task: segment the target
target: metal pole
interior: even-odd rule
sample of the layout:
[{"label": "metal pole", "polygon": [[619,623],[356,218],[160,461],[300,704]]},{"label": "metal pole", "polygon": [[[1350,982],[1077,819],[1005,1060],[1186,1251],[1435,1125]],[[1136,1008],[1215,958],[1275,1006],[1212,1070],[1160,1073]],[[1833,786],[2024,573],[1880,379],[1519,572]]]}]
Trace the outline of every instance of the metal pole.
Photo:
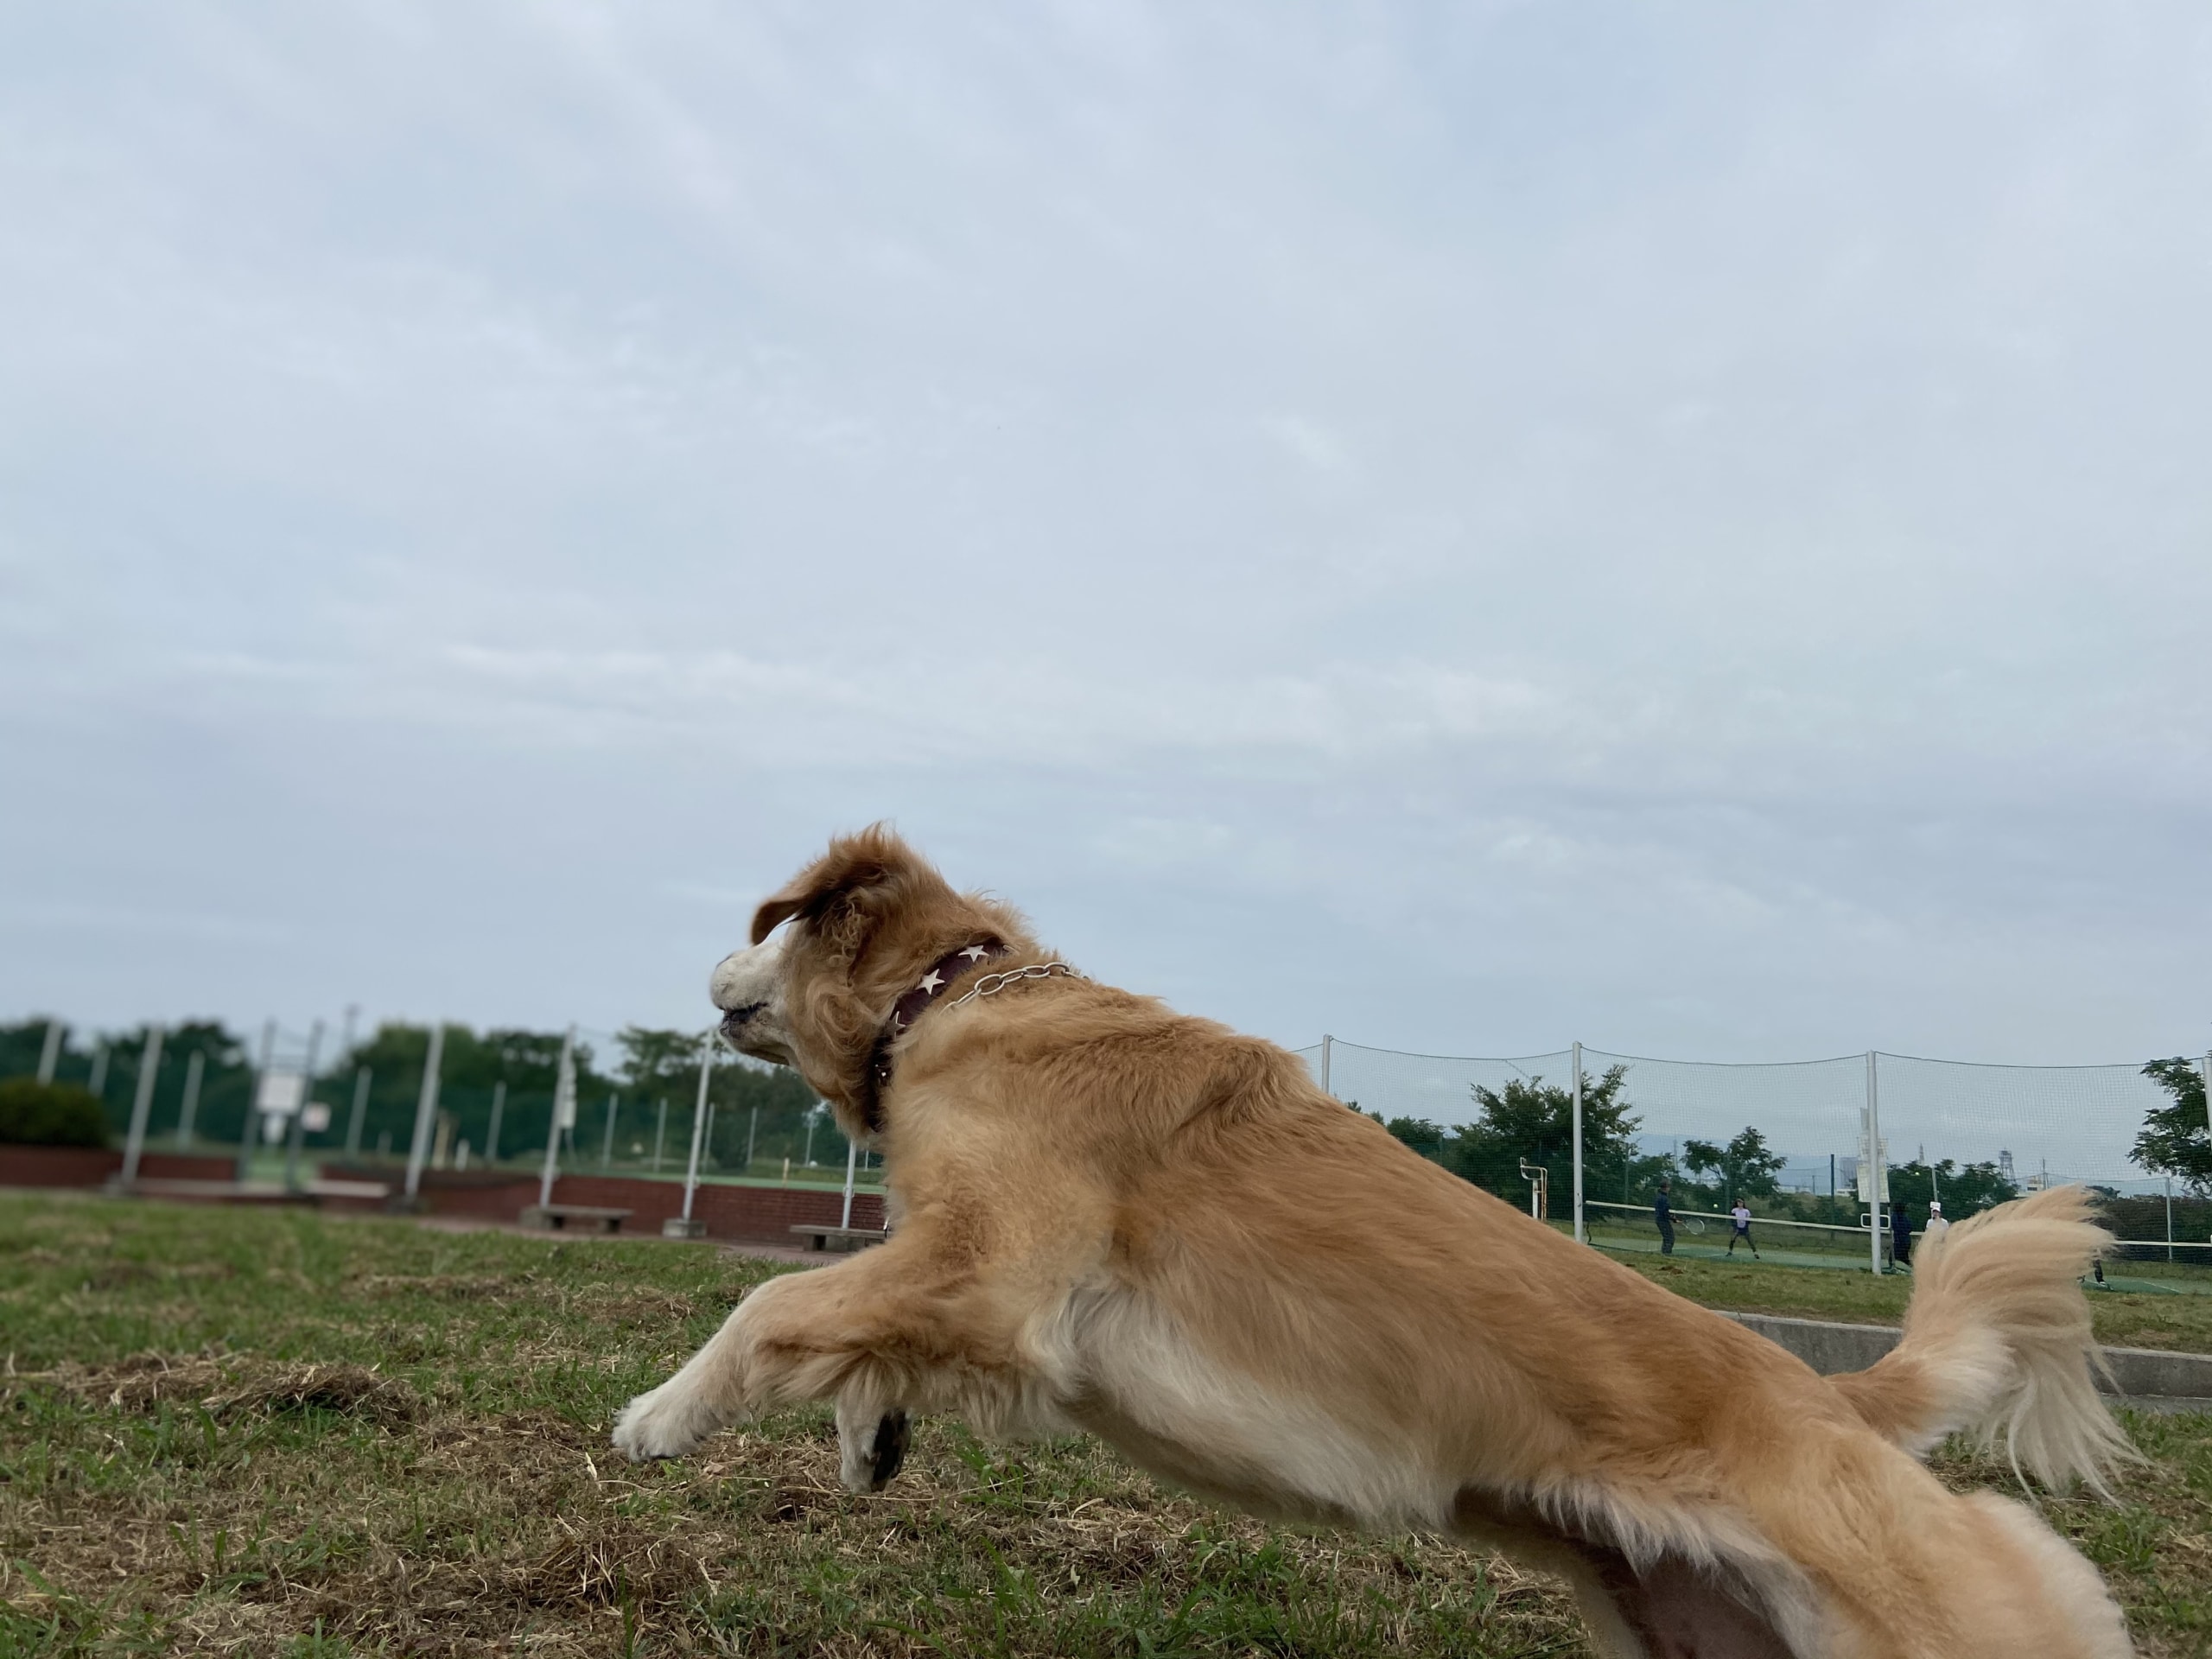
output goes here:
[{"label": "metal pole", "polygon": [[258,1105],[261,1081],[267,1076],[272,1059],[276,1023],[272,1018],[264,1023],[257,1065],[247,1078],[247,1093],[235,1179],[241,1185],[250,1179],[254,1144],[258,1128]]},{"label": "metal pole", "polygon": [[197,1107],[204,1075],[205,1051],[194,1049],[188,1059],[175,1139],[180,1152],[188,1150],[191,1142]]},{"label": "metal pole", "polygon": [[556,1070],[555,1094],[550,1115],[541,1179],[540,1209],[550,1205],[556,1174],[559,1145],[564,1109],[572,1110],[574,1085],[573,1057],[575,1028],[573,1025],[567,1029]]},{"label": "metal pole", "polygon": [[284,1184],[288,1192],[299,1192],[298,1166],[304,1141],[306,1116],[315,1084],[323,1022],[318,1019],[312,1023],[302,1077],[301,1096],[294,1114],[287,1143]]},{"label": "metal pole", "polygon": [[687,1224],[691,1221],[707,1121],[711,1068],[715,1052],[715,1035],[710,1031],[702,1047],[682,1217]]},{"label": "metal pole", "polygon": [[1573,1236],[1578,1243],[1586,1241],[1584,1188],[1583,1096],[1581,1046],[1578,1039],[1572,1046],[1573,1227]]},{"label": "metal pole", "polygon": [[2168,1258],[2170,1264],[2175,1260],[2171,1182],[2171,1178],[2170,1174],[2164,1177],[2166,1238],[2168,1248]]},{"label": "metal pole", "polygon": [[1332,1094],[1332,1038],[1325,1033],[1322,1040],[1321,1050],[1320,1085],[1324,1094]]},{"label": "metal pole", "polygon": [[372,1084],[373,1070],[368,1067],[357,1067],[346,1148],[347,1160],[351,1162],[359,1159],[365,1112]]},{"label": "metal pole", "polygon": [[806,1137],[804,1144],[804,1162],[807,1167],[813,1167],[811,1148],[820,1109],[818,1103],[817,1108],[810,1109],[806,1120]]},{"label": "metal pole", "polygon": [[857,1154],[857,1142],[849,1138],[848,1160],[844,1183],[842,1207],[840,1227],[850,1228]]},{"label": "metal pole", "polygon": [[66,1027],[58,1019],[50,1018],[48,1024],[37,1071],[37,1081],[42,1087],[53,1084]]},{"label": "metal pole", "polygon": [[759,1113],[759,1109],[757,1105],[751,1109],[747,1146],[747,1154],[744,1173],[748,1178],[753,1163]]},{"label": "metal pole", "polygon": [[611,1094],[607,1098],[603,1139],[601,1166],[603,1173],[611,1170],[612,1154],[619,1097]]},{"label": "metal pole", "polygon": [[505,1080],[501,1079],[495,1082],[487,1139],[486,1162],[494,1166],[498,1160],[506,1087]]},{"label": "metal pole", "polygon": [[108,1066],[108,1050],[105,1041],[96,1041],[87,1086],[90,1091],[104,1103],[105,1081]]},{"label": "metal pole", "polygon": [[140,1062],[126,1141],[122,1183],[126,1188],[136,1182],[143,1152],[145,1134],[163,1041],[163,1029],[157,1024],[149,1024]]},{"label": "metal pole", "polygon": [[1867,1156],[1871,1165],[1870,1228],[1871,1271],[1878,1277],[1884,1272],[1882,1242],[1885,1222],[1882,1156],[1878,1118],[1878,1061],[1875,1050],[1866,1053],[1866,1080],[1868,1136]]},{"label": "metal pole", "polygon": [[411,1205],[418,1197],[422,1173],[427,1154],[432,1127],[437,1109],[443,1041],[443,1021],[438,1020],[431,1024],[404,1191],[405,1201]]},{"label": "metal pole", "polygon": [[654,1151],[652,1168],[655,1176],[659,1173],[663,1164],[667,1114],[667,1099],[664,1096],[658,1100],[657,1106],[657,1123]]}]

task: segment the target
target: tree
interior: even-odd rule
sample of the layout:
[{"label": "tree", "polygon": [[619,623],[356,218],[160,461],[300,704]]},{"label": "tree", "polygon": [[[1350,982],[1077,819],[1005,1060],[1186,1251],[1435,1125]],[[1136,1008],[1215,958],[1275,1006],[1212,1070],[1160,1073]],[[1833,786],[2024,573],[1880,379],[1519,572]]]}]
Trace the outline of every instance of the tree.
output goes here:
[{"label": "tree", "polygon": [[2149,1110],[2131,1154],[2133,1161],[2149,1172],[2174,1176],[2198,1197],[2212,1196],[2212,1123],[2209,1123],[2205,1080],[2196,1062],[2178,1058],[2151,1061],[2141,1071],[2171,1097],[2170,1104]]},{"label": "tree", "polygon": [[1960,1166],[1943,1159],[1932,1166],[1919,1161],[1889,1166],[1888,1186],[1893,1202],[1904,1202],[1916,1217],[1924,1220],[1929,1199],[1940,1196],[1948,1218],[1955,1222],[2018,1196],[2018,1187],[2003,1178],[1995,1164],[1985,1162]]},{"label": "tree", "polygon": [[0,1080],[0,1144],[100,1147],[108,1144],[108,1128],[104,1110],[89,1091],[72,1084],[40,1084],[33,1076]]},{"label": "tree", "polygon": [[[166,1026],[149,1122],[149,1140],[172,1135],[181,1108],[191,1054],[201,1052],[203,1071],[194,1122],[195,1139],[204,1141],[235,1141],[244,1122],[250,1078],[243,1041],[212,1020],[188,1020]],[[109,1058],[99,1104],[111,1129],[119,1135],[127,1127],[147,1033],[145,1026],[107,1033],[71,1031],[56,1053],[55,1083],[88,1084],[93,1048],[105,1046]],[[35,1076],[44,1046],[48,1021],[41,1018],[0,1027],[0,1076]]]},{"label": "tree", "polygon": [[1446,1141],[1454,1132],[1426,1119],[1400,1117],[1388,1120],[1384,1127],[1394,1138],[1433,1161],[1443,1162]]},{"label": "tree", "polygon": [[695,1081],[701,1058],[702,1039],[698,1032],[626,1027],[617,1038],[625,1056],[615,1077],[632,1093],[641,1094],[677,1090],[688,1080]]},{"label": "tree", "polygon": [[1749,1125],[1722,1147],[1692,1138],[1683,1142],[1682,1164],[1693,1173],[1713,1172],[1716,1177],[1717,1198],[1724,1204],[1740,1198],[1771,1196],[1779,1190],[1776,1177],[1787,1160],[1769,1149],[1760,1131]]},{"label": "tree", "polygon": [[[1548,1167],[1554,1197],[1563,1203],[1572,1188],[1573,1091],[1535,1076],[1510,1081],[1500,1090],[1476,1084],[1471,1091],[1481,1115],[1478,1122],[1459,1130],[1440,1147],[1437,1160],[1474,1183],[1517,1203],[1524,1198],[1527,1187],[1519,1166],[1524,1160]],[[1599,1078],[1582,1077],[1583,1162],[1587,1189],[1607,1195],[1650,1185],[1665,1170],[1667,1160],[1640,1155],[1634,1137],[1639,1123],[1624,1096],[1627,1066],[1617,1064]]]},{"label": "tree", "polygon": [[[812,1090],[793,1069],[741,1058],[716,1066],[712,1084],[713,1117],[709,1154],[719,1168],[739,1169],[744,1165],[749,1141],[756,1160],[778,1160],[788,1155],[796,1163],[805,1154],[807,1119],[821,1104]],[[847,1145],[832,1116],[824,1110],[812,1138],[816,1161],[842,1165]]]},{"label": "tree", "polygon": [[[500,1150],[508,1158],[533,1155],[545,1146],[564,1033],[494,1027],[480,1034],[465,1027],[448,1024],[439,1073],[439,1110],[454,1120],[455,1139],[467,1139],[480,1156],[486,1146],[494,1104],[501,1113]],[[362,1146],[368,1154],[384,1143],[394,1158],[404,1156],[410,1146],[428,1056],[429,1027],[386,1021],[325,1073],[316,1095],[333,1104],[333,1124],[323,1141],[342,1141],[349,1126],[354,1081],[365,1068],[370,1076]],[[579,1144],[588,1144],[588,1125],[598,1122],[607,1097],[620,1091],[620,1082],[597,1071],[592,1045],[579,1040],[574,1051],[579,1109]]]}]

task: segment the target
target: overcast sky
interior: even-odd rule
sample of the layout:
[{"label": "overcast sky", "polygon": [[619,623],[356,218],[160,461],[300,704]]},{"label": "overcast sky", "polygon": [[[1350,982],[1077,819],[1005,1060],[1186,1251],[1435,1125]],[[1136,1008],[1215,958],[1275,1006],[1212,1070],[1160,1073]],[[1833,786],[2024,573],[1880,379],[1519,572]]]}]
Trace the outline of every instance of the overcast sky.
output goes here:
[{"label": "overcast sky", "polygon": [[702,1022],[705,976],[766,893],[839,830],[891,818],[961,883],[997,890],[1083,968],[1270,1036],[1496,1054],[1587,1042],[1631,1052],[1748,1060],[1882,1048],[1993,1060],[2118,1061],[2212,1044],[2212,23],[2201,6],[624,5],[13,6],[0,26],[0,1016],[427,1016],[536,1025]]}]

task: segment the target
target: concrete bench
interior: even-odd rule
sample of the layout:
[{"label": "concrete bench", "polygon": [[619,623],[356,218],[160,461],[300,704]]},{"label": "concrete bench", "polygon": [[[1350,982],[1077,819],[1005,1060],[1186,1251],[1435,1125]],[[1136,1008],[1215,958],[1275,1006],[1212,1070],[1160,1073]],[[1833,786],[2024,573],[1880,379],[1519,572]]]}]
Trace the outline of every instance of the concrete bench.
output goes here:
[{"label": "concrete bench", "polygon": [[883,1243],[888,1236],[887,1230],[846,1227],[832,1224],[793,1224],[790,1231],[809,1240],[808,1249],[818,1251],[851,1251]]},{"label": "concrete bench", "polygon": [[576,1223],[576,1230],[594,1230],[612,1234],[620,1231],[622,1222],[635,1213],[632,1209],[556,1204],[526,1206],[520,1213],[520,1223],[525,1228],[560,1231]]}]

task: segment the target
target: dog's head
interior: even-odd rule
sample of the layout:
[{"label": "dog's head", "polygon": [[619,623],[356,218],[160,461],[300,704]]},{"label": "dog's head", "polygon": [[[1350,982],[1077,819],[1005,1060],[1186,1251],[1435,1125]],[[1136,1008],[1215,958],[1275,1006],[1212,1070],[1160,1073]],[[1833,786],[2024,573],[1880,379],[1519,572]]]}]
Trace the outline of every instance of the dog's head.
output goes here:
[{"label": "dog's head", "polygon": [[877,1039],[896,1002],[938,959],[965,944],[995,938],[1017,951],[1034,948],[1017,912],[976,895],[957,893],[933,868],[887,829],[879,825],[833,841],[827,853],[760,905],[753,919],[750,946],[726,957],[713,973],[709,990],[728,1039],[743,1053],[794,1067],[835,1111],[849,1135],[866,1135],[867,1069]]}]

